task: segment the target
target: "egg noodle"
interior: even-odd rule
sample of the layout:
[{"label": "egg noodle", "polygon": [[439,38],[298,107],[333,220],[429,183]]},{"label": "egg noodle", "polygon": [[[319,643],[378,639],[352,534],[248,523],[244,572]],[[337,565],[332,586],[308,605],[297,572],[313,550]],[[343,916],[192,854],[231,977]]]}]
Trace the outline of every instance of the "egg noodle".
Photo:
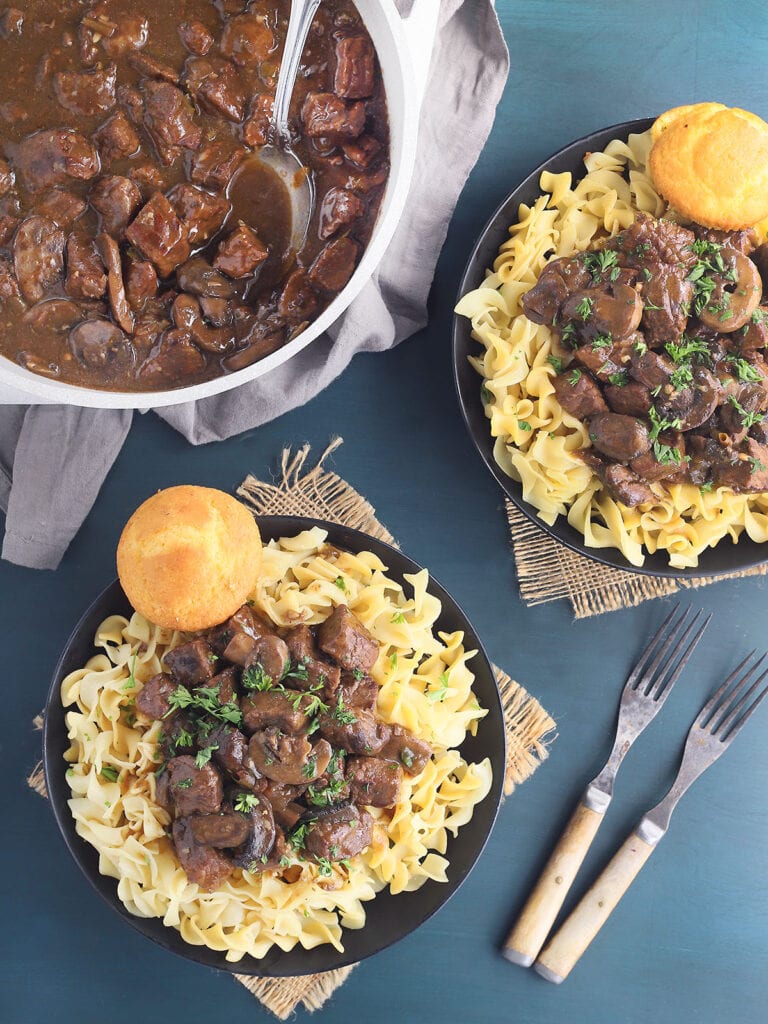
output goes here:
[{"label": "egg noodle", "polygon": [[494,443],[494,458],[503,471],[522,484],[523,499],[535,507],[543,521],[551,525],[560,514],[583,535],[587,547],[618,548],[632,565],[642,566],[645,552],[666,551],[671,567],[697,567],[699,554],[728,536],[735,543],[743,532],[758,543],[768,540],[768,494],[737,494],[722,485],[704,493],[693,484],[650,484],[657,500],[632,509],[615,500],[577,453],[590,444],[586,425],[565,411],[558,403],[552,381],[557,373],[547,357],[558,357],[566,366],[572,358],[547,327],[532,323],[522,312],[521,297],[534,285],[546,264],[557,258],[570,256],[632,225],[638,211],[658,218],[669,214],[667,206],[655,190],[645,167],[652,140],[649,132],[610,142],[604,151],[585,155],[586,174],[574,185],[571,173],[541,173],[542,194],[531,208],[521,203],[518,218],[482,286],[462,297],[455,311],[471,320],[473,336],[485,350],[470,361],[483,378],[482,396]]},{"label": "egg noodle", "polygon": [[365,922],[364,904],[387,886],[392,894],[413,891],[430,879],[447,882],[446,838],[470,821],[475,805],[487,796],[492,782],[491,762],[467,763],[456,749],[486,714],[472,692],[474,677],[467,664],[475,652],[464,650],[462,632],[435,635],[433,628],[442,606],[428,591],[428,571],[404,576],[413,594],[389,577],[381,560],[371,552],[347,553],[327,546],[325,531],[315,528],[264,546],[262,571],[252,604],[278,627],[320,623],[341,603],[346,603],[382,645],[371,675],[380,687],[376,714],[386,722],[402,725],[432,745],[433,756],[420,776],[405,778],[394,809],[368,808],[374,820],[372,843],[363,853],[329,869],[295,856],[282,872],[248,873],[238,869],[214,892],[207,893],[186,878],[167,832],[171,817],[156,801],[157,741],[162,724],[135,715],[135,695],[145,682],[161,670],[164,653],[186,640],[186,635],[159,628],[135,612],[130,619],[115,614],[101,622],[94,643],[103,650],[63,680],[60,694],[67,713],[70,806],[78,834],[98,850],[100,874],[116,878],[118,896],[132,915],[162,919],[164,925],[178,929],[185,941],[224,952],[228,961],[264,956],[274,944],[286,951],[299,944],[308,949],[327,942],[342,951],[342,928],[362,928]]}]

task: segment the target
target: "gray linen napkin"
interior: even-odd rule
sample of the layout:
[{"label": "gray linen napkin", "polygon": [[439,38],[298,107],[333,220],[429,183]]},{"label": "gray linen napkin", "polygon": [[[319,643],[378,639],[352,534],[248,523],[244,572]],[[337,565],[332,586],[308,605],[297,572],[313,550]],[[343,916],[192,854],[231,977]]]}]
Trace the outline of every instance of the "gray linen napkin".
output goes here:
[{"label": "gray linen napkin", "polygon": [[[377,271],[342,317],[330,329],[282,367],[243,387],[199,402],[154,410],[195,445],[222,439],[262,424],[307,402],[340,375],[357,352],[387,351],[425,325],[427,299],[435,268],[459,194],[488,137],[509,69],[508,53],[491,0],[443,0],[421,117],[414,179],[400,225]],[[88,512],[130,428],[132,411],[96,410],[56,406],[0,407],[0,505],[7,513],[2,558],[27,567],[55,569]],[[397,0],[403,14],[409,11],[413,0]]]}]

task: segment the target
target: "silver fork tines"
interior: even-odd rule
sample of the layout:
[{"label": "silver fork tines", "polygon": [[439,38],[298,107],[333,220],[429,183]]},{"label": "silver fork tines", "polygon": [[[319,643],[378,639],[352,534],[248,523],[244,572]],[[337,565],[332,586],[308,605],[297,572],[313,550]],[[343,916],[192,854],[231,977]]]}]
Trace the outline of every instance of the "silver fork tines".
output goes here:
[{"label": "silver fork tines", "polygon": [[735,669],[707,702],[692,724],[688,734],[678,775],[664,799],[645,816],[636,830],[638,836],[651,845],[656,845],[668,829],[671,816],[679,800],[696,779],[721,756],[768,693],[768,685],[760,688],[768,676],[768,668],[754,678],[766,660],[766,653],[754,662],[754,650]]},{"label": "silver fork tines", "polygon": [[627,680],[621,696],[616,734],[612,751],[603,769],[587,788],[584,799],[586,806],[601,812],[605,811],[612,797],[614,781],[619,767],[632,744],[659,712],[708,625],[712,615],[704,616],[700,609],[690,618],[690,607],[680,613],[679,606],[675,606],[640,656]]}]

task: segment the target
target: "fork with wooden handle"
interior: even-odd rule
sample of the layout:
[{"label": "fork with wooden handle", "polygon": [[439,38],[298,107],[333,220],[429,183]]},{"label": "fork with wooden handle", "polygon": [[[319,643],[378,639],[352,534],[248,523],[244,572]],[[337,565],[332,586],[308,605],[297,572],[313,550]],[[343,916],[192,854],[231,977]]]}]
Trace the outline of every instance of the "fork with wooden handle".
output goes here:
[{"label": "fork with wooden handle", "polygon": [[750,682],[766,660],[766,654],[744,671],[755,655],[753,651],[725,681],[703,708],[693,723],[688,734],[678,775],[665,798],[646,814],[572,913],[540,954],[533,968],[545,979],[557,984],[563,981],[597,934],[668,829],[671,816],[680,798],[700,775],[721,756],[768,692],[768,686],[757,692],[768,676],[768,668]]},{"label": "fork with wooden handle", "polygon": [[504,957],[525,968],[533,964],[550,930],[601,823],[612,798],[614,780],[627,751],[659,711],[710,621],[710,615],[700,624],[702,613],[698,611],[688,623],[690,609],[685,609],[680,616],[676,605],[644,650],[627,680],[621,695],[617,728],[613,749],[603,769],[587,788],[521,913],[503,948]]}]

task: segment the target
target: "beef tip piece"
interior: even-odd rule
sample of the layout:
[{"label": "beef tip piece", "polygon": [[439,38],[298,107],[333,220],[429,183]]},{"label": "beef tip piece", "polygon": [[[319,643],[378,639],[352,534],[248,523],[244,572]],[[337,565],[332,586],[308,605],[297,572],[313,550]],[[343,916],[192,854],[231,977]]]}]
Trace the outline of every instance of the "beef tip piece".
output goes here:
[{"label": "beef tip piece", "polygon": [[339,605],[319,627],[318,640],[321,649],[337,661],[341,667],[350,671],[356,669],[367,672],[372,668],[376,661],[379,651],[379,644],[360,621],[349,609],[346,605]]},{"label": "beef tip piece", "polygon": [[255,640],[252,651],[246,660],[246,672],[253,666],[259,666],[263,672],[272,680],[276,682],[282,678],[289,664],[289,655],[287,646],[283,640],[275,635],[266,635]]},{"label": "beef tip piece", "polygon": [[75,115],[89,117],[108,112],[115,106],[116,97],[117,68],[113,63],[104,68],[77,72],[57,72],[53,77],[54,90],[59,103],[68,111]]},{"label": "beef tip piece", "polygon": [[144,80],[141,87],[144,104],[144,124],[154,143],[161,161],[166,164],[171,164],[183,149],[197,151],[204,140],[202,130],[195,122],[191,105],[186,96],[174,85],[161,81]]},{"label": "beef tip piece", "polygon": [[210,75],[206,75],[197,88],[195,97],[200,104],[215,113],[219,113],[231,121],[238,123],[244,120],[248,96],[245,87],[233,65],[227,62],[218,63]]},{"label": "beef tip piece", "polygon": [[173,824],[172,832],[174,845],[182,867],[190,881],[206,891],[216,890],[232,872],[232,865],[226,856],[213,847],[199,845],[195,840],[189,825],[189,818],[179,818]]},{"label": "beef tip piece", "polygon": [[117,97],[118,101],[135,127],[141,127],[143,124],[144,108],[144,103],[140,92],[135,86],[123,84],[117,87]]},{"label": "beef tip piece", "polygon": [[202,373],[206,367],[205,358],[196,345],[191,342],[184,331],[167,330],[163,334],[158,343],[141,366],[139,372],[140,379],[147,385],[154,388],[162,386],[172,386],[183,381],[188,382]]},{"label": "beef tip piece", "polygon": [[646,386],[638,381],[631,380],[622,386],[609,384],[604,389],[604,394],[610,408],[614,412],[625,415],[638,416],[646,416],[652,403],[650,391]]},{"label": "beef tip piece", "polygon": [[[334,748],[342,748],[351,754],[364,755],[376,755],[382,751],[392,736],[392,727],[376,720],[375,715],[368,711],[351,711],[338,702],[329,712],[320,716],[320,733]],[[338,711],[347,711],[346,721],[339,721]]]},{"label": "beef tip piece", "polygon": [[373,46],[369,38],[359,35],[343,37],[336,42],[336,67],[334,83],[334,92],[342,98],[356,100],[372,96],[375,84],[375,56]]},{"label": "beef tip piece", "polygon": [[191,178],[193,182],[214,190],[223,190],[229,183],[235,172],[248,152],[244,147],[234,145],[226,140],[220,139],[202,147],[195,156],[191,170]]},{"label": "beef tip piece", "polygon": [[256,783],[256,774],[255,767],[248,752],[248,740],[242,732],[234,727],[222,723],[213,729],[209,735],[208,743],[217,747],[213,752],[213,760],[233,779],[239,784],[251,789]]},{"label": "beef tip piece", "polygon": [[340,670],[337,666],[322,660],[313,635],[309,627],[304,624],[293,628],[284,637],[294,664],[289,676],[291,686],[300,690],[309,690],[325,688],[329,694],[335,693],[338,688],[340,680]]},{"label": "beef tip piece", "polygon": [[193,756],[185,754],[168,760],[167,767],[171,792],[177,813],[180,817],[195,813],[208,814],[218,812],[223,796],[222,778],[216,768],[209,762],[201,768],[197,768]]},{"label": "beef tip piece", "polygon": [[309,93],[304,102],[301,115],[306,134],[312,138],[356,138],[362,133],[365,126],[366,115],[364,103],[360,102],[349,104],[332,93]]},{"label": "beef tip piece", "polygon": [[178,30],[180,39],[187,50],[194,55],[199,56],[205,56],[211,48],[214,41],[212,36],[206,27],[199,21],[181,23]]},{"label": "beef tip piece", "polygon": [[106,319],[98,317],[81,322],[72,329],[69,336],[69,347],[79,362],[92,369],[104,370],[113,364],[122,365],[128,362],[132,355],[132,348],[124,333],[117,325]]},{"label": "beef tip piece", "polygon": [[299,625],[289,630],[284,637],[291,657],[298,662],[316,658],[320,655],[313,633],[308,625]]},{"label": "beef tip piece", "polygon": [[553,383],[557,399],[562,408],[571,415],[580,420],[600,412],[608,412],[608,407],[598,386],[590,376],[586,373],[578,371],[578,376],[571,371],[567,371],[555,377]]},{"label": "beef tip piece", "polygon": [[135,326],[133,314],[126,297],[120,253],[117,242],[108,234],[102,232],[96,240],[103,261],[108,273],[108,281],[107,292],[113,318],[127,334],[132,334]]},{"label": "beef tip piece", "polygon": [[223,811],[213,814],[191,816],[187,820],[192,836],[197,844],[223,849],[239,846],[247,839],[250,830],[248,821],[245,816],[233,811]]},{"label": "beef tip piece", "polygon": [[755,493],[768,491],[768,448],[751,437],[747,437],[740,449],[731,452],[730,458],[723,456],[713,467],[716,486],[726,486],[739,493]]},{"label": "beef tip piece", "polygon": [[140,251],[143,256],[154,264],[161,278],[169,276],[175,269],[189,258],[191,247],[187,231],[177,215],[168,199],[161,193],[156,193],[140,211],[126,231],[126,239]]},{"label": "beef tip piece", "polygon": [[210,689],[216,689],[218,693],[218,699],[221,704],[226,704],[236,700],[238,696],[237,686],[239,673],[236,667],[230,666],[212,677],[203,684]]},{"label": "beef tip piece", "polygon": [[139,312],[143,310],[149,301],[157,296],[158,290],[158,280],[156,271],[152,263],[148,261],[128,258],[125,274],[125,288],[127,300],[134,311]]},{"label": "beef tip piece", "polygon": [[171,710],[169,699],[176,688],[176,684],[166,673],[159,673],[146,682],[136,697],[136,707],[139,712],[154,720],[160,720]]},{"label": "beef tip piece", "polygon": [[214,267],[232,278],[237,279],[251,276],[255,271],[268,257],[268,250],[250,227],[240,220],[237,228],[220,244],[217,254],[213,261]]},{"label": "beef tip piece", "polygon": [[374,711],[377,704],[379,689],[378,684],[367,675],[351,672],[341,673],[340,684],[333,695],[337,704],[340,699],[342,707],[355,712],[360,711]]},{"label": "beef tip piece", "polygon": [[17,200],[13,197],[7,197],[4,199],[0,200],[0,247],[7,248],[21,220],[19,215],[20,211]]},{"label": "beef tip piece", "polygon": [[529,320],[534,323],[551,326],[555,324],[563,304],[571,293],[588,287],[593,279],[582,258],[577,256],[557,259],[547,264],[542,271],[536,284],[522,298],[523,311]]},{"label": "beef tip piece", "polygon": [[320,290],[335,294],[341,291],[348,282],[354,271],[358,255],[358,246],[349,238],[345,236],[329,242],[319,254],[309,270],[309,279],[313,286]]},{"label": "beef tip piece", "polygon": [[286,732],[298,733],[309,723],[305,710],[309,700],[299,693],[288,690],[284,692],[272,690],[251,693],[241,698],[240,706],[243,716],[244,729],[250,734],[274,725]]},{"label": "beef tip piece", "polygon": [[181,183],[170,190],[167,196],[187,230],[189,239],[192,245],[197,245],[209,239],[220,230],[231,210],[231,204],[224,196],[214,195],[188,183]]},{"label": "beef tip piece", "polygon": [[297,324],[309,320],[316,313],[319,303],[317,294],[310,284],[306,270],[298,267],[290,276],[285,285],[278,304],[278,314],[289,322]]},{"label": "beef tip piece", "polygon": [[13,189],[15,182],[15,175],[9,163],[0,157],[0,197],[7,195]]},{"label": "beef tip piece", "polygon": [[632,356],[629,371],[632,377],[651,390],[660,387],[664,387],[668,382],[675,369],[674,365],[669,358],[654,351],[649,350],[641,353],[635,351]]},{"label": "beef tip piece", "polygon": [[[685,455],[685,443],[682,433],[669,431],[659,435],[659,442],[669,447],[670,451],[663,462],[657,459],[655,451],[650,451],[631,461],[630,468],[642,480],[646,482],[653,482],[675,476],[681,472]],[[674,454],[675,450],[679,453],[676,458]]]},{"label": "beef tip piece", "polygon": [[347,227],[360,217],[366,213],[366,204],[351,191],[334,184],[327,192],[323,200],[319,222],[319,238],[328,239],[343,227]]},{"label": "beef tip piece", "polygon": [[687,268],[658,264],[649,268],[652,277],[643,285],[644,309],[642,319],[642,330],[648,345],[654,347],[679,338],[686,326],[693,296],[693,284],[686,279]]},{"label": "beef tip piece", "polygon": [[370,845],[372,834],[372,823],[369,815],[353,804],[347,807],[337,808],[319,816],[311,825],[307,832],[305,847],[306,851],[315,857],[335,861],[358,855]]},{"label": "beef tip piece", "polygon": [[695,367],[693,371],[693,385],[667,394],[670,385],[663,389],[656,403],[658,410],[667,418],[678,419],[680,428],[684,430],[690,430],[703,425],[714,412],[722,398],[722,388],[719,380],[706,367]]},{"label": "beef tip piece", "polygon": [[4,10],[0,16],[0,35],[4,39],[8,40],[14,37],[21,37],[23,31],[24,19],[24,13],[17,8],[9,7]]},{"label": "beef tip piece", "polygon": [[591,451],[584,451],[581,456],[603,483],[611,496],[628,507],[632,507],[655,500],[655,495],[645,482],[640,479],[637,474],[630,469],[618,463],[608,463]]},{"label": "beef tip piece", "polygon": [[57,188],[50,191],[40,198],[36,205],[37,212],[51,219],[62,228],[70,229],[76,220],[80,218],[87,208],[84,200],[67,191]]},{"label": "beef tip piece", "polygon": [[66,241],[66,235],[51,219],[40,216],[31,216],[22,222],[15,235],[13,249],[15,271],[23,298],[30,303],[40,302],[62,277],[64,268],[64,249]]},{"label": "beef tip piece", "polygon": [[220,45],[222,54],[241,66],[256,65],[267,59],[268,55],[274,51],[276,45],[273,33],[264,18],[251,14],[242,14],[229,19],[226,24]]},{"label": "beef tip piece", "polygon": [[405,728],[398,725],[390,726],[390,736],[379,752],[380,757],[396,761],[402,764],[408,775],[415,776],[421,774],[432,755],[432,749],[427,742],[418,738]]},{"label": "beef tip piece", "polygon": [[347,762],[347,780],[355,802],[368,806],[383,807],[391,807],[396,804],[403,779],[403,769],[397,762],[368,757],[350,757]]},{"label": "beef tip piece", "polygon": [[268,857],[274,846],[277,834],[272,807],[267,799],[258,795],[257,801],[250,811],[243,816],[248,826],[248,833],[244,842],[231,852],[233,863],[250,872],[263,870]]},{"label": "beef tip piece", "polygon": [[0,256],[0,309],[5,308],[18,312],[23,311],[26,307],[21,295],[13,267],[11,261],[4,257]]},{"label": "beef tip piece", "polygon": [[274,99],[270,94],[263,93],[257,95],[252,98],[247,120],[243,126],[242,138],[245,143],[251,147],[263,146],[268,142],[274,105]]},{"label": "beef tip piece", "polygon": [[106,165],[115,160],[131,157],[138,153],[141,143],[138,134],[126,115],[119,111],[97,130],[94,137],[101,156],[102,164]]},{"label": "beef tip piece", "polygon": [[102,36],[100,44],[109,55],[115,57],[123,55],[142,48],[146,45],[149,35],[149,25],[147,20],[142,14],[127,14],[121,12],[115,29],[112,34]]},{"label": "beef tip piece", "polygon": [[590,418],[588,423],[590,439],[595,449],[614,461],[626,462],[649,451],[651,445],[646,425],[638,418],[611,413],[601,413]]},{"label": "beef tip piece", "polygon": [[102,231],[121,241],[125,235],[127,227],[141,203],[141,196],[138,186],[129,178],[121,176],[105,176],[95,184],[89,195],[91,206],[100,214]]},{"label": "beef tip piece", "polygon": [[369,167],[382,150],[382,145],[373,135],[363,135],[357,139],[343,143],[341,148],[347,160],[355,167],[363,170]]},{"label": "beef tip piece", "polygon": [[129,56],[128,62],[133,69],[148,79],[156,79],[168,84],[177,85],[179,81],[179,74],[169,65],[143,53],[134,53]]},{"label": "beef tip piece", "polygon": [[197,639],[178,646],[165,654],[164,661],[176,683],[188,686],[195,686],[208,681],[214,676],[216,661],[210,646],[205,640]]},{"label": "beef tip piece", "polygon": [[52,186],[64,184],[71,178],[79,180],[90,180],[98,174],[100,167],[99,157],[95,146],[80,133],[66,129],[40,130],[23,140],[16,149],[14,164],[25,188],[34,193]]},{"label": "beef tip piece", "polygon": [[640,268],[654,264],[662,263],[674,266],[681,264],[689,266],[695,262],[697,257],[691,247],[696,238],[693,232],[668,220],[658,220],[640,213],[632,225],[606,243],[605,248],[611,250],[618,250],[620,254],[619,261],[621,265]]}]

